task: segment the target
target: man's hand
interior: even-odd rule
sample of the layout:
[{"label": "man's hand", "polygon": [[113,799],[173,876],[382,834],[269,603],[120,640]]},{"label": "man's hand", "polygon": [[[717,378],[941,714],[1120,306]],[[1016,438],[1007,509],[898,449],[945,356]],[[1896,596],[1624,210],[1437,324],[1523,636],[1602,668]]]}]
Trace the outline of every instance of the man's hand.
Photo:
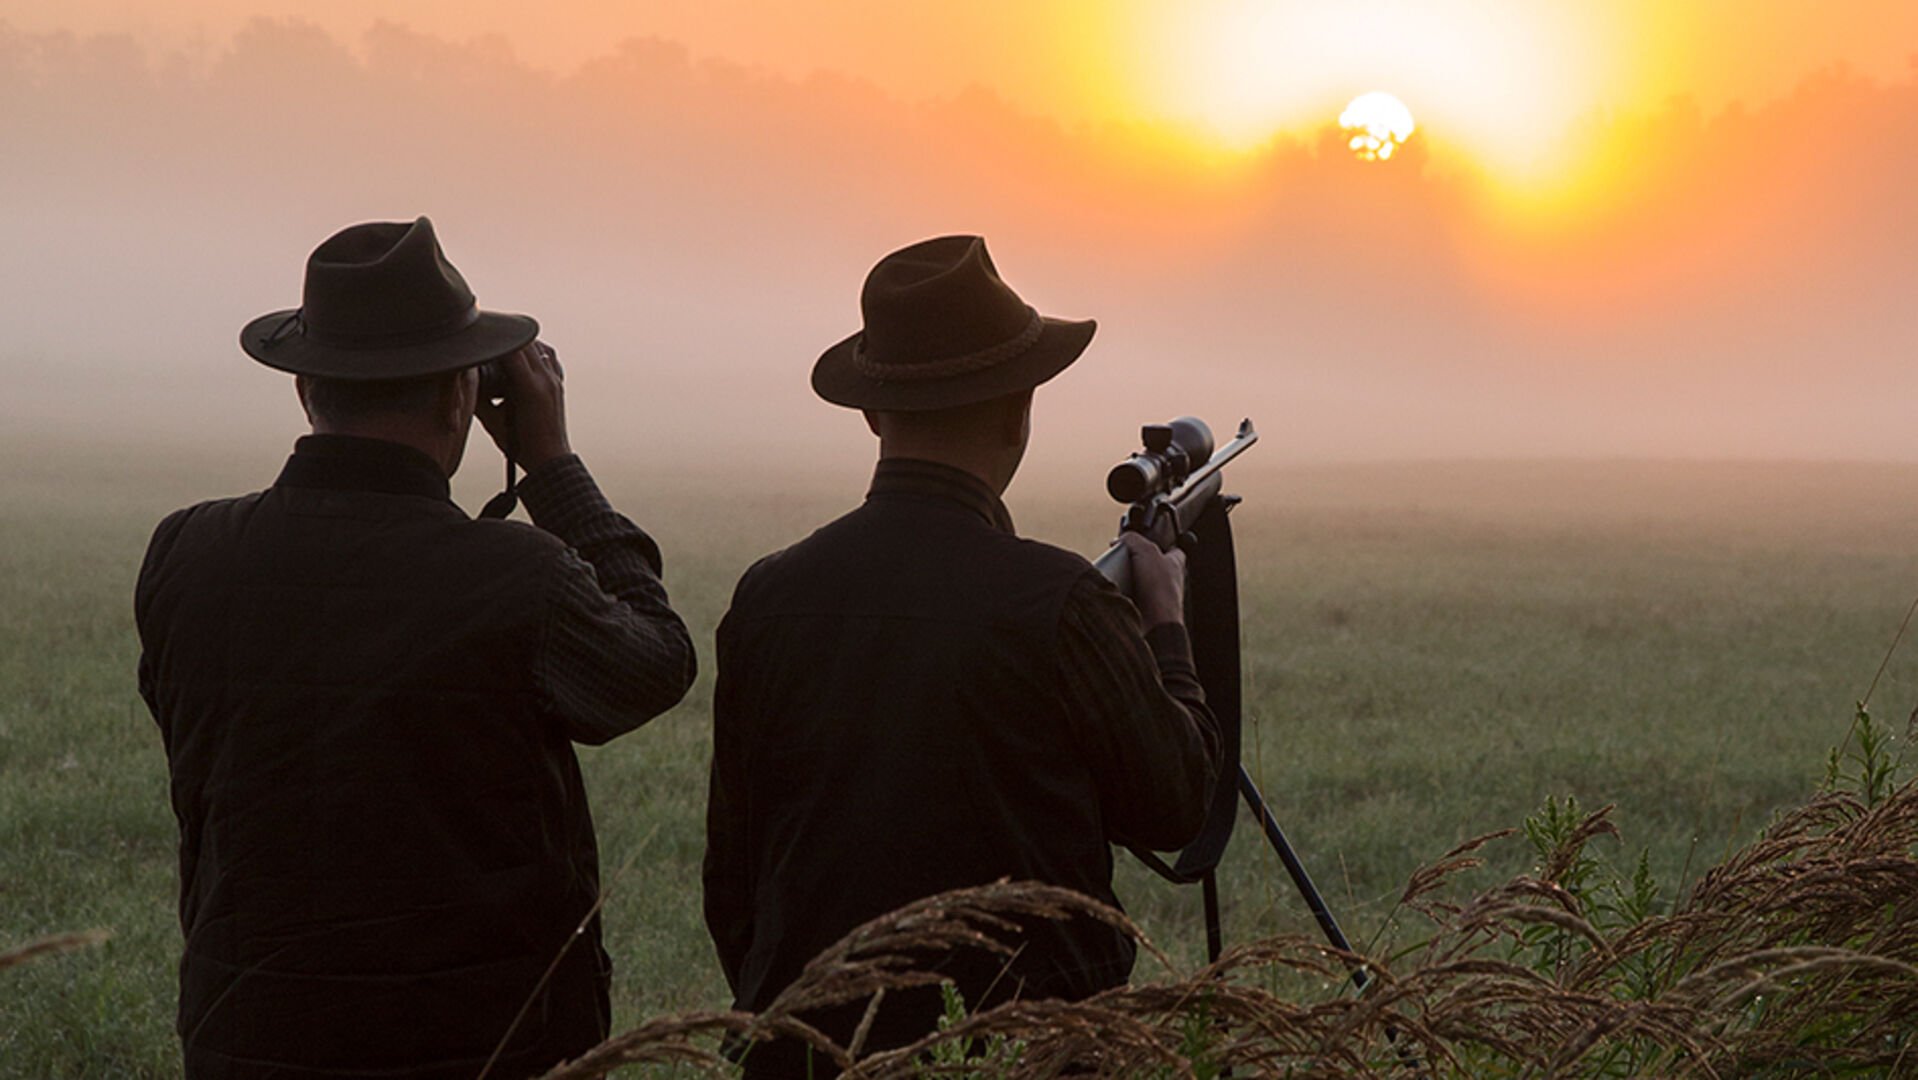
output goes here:
[{"label": "man's hand", "polygon": [[572,453],[566,430],[562,369],[554,349],[538,340],[499,361],[507,382],[507,395],[503,404],[480,400],[474,413],[502,452],[529,472],[547,462]]},{"label": "man's hand", "polygon": [[1130,567],[1133,602],[1138,609],[1147,630],[1163,624],[1183,625],[1183,601],[1186,557],[1184,552],[1176,547],[1169,552],[1163,551],[1154,543],[1138,533],[1126,532],[1119,539],[1126,549]]}]

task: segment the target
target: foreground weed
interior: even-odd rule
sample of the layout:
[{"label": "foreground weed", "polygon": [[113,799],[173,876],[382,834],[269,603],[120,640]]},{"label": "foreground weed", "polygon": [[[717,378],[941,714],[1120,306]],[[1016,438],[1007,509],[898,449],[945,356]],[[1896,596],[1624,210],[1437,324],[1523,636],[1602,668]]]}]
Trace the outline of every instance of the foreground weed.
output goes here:
[{"label": "foreground weed", "polygon": [[[1865,701],[1857,703],[1853,724],[1842,744],[1829,750],[1822,790],[1830,791],[1846,789],[1855,793],[1867,807],[1876,806],[1887,797],[1904,770],[1903,750],[1894,734],[1874,720]],[[1914,712],[1914,720],[1918,720],[1918,712]]]},{"label": "foreground weed", "polygon": [[[969,1035],[960,1035],[933,1045],[922,1058],[925,1068],[923,1075],[960,1078],[964,1080],[999,1080],[1010,1075],[1024,1052],[1024,1042],[993,1033],[983,1040]],[[940,984],[943,1011],[937,1030],[944,1035],[963,1029],[968,1013],[963,995],[952,982]]]}]

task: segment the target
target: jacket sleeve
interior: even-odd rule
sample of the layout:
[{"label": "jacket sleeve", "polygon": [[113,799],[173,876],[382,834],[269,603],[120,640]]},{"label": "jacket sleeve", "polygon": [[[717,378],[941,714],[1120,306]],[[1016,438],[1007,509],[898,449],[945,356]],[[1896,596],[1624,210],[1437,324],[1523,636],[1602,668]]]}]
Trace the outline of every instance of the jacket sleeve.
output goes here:
[{"label": "jacket sleeve", "polygon": [[173,512],[160,522],[150,540],[136,583],[134,599],[135,626],[142,646],[137,665],[137,688],[151,715],[164,726],[157,706],[158,642],[150,640],[148,619],[155,592],[159,589],[163,566],[190,514],[190,508]]},{"label": "jacket sleeve", "polygon": [[704,916],[728,985],[737,993],[744,959],[751,946],[753,900],[748,829],[748,798],[745,779],[744,736],[738,701],[739,672],[728,623],[723,620],[717,633],[717,678],[714,694],[713,754],[710,771],[707,813],[707,841],[702,870]]},{"label": "jacket sleeve", "polygon": [[1095,570],[1089,570],[1073,587],[1061,614],[1058,643],[1063,696],[1074,738],[1094,775],[1110,841],[1158,850],[1175,850],[1190,842],[1202,827],[1219,766],[1220,734],[1195,673],[1185,629],[1178,625],[1158,626],[1145,634],[1135,606]]},{"label": "jacket sleeve", "polygon": [[518,488],[534,523],[569,546],[556,556],[548,589],[548,606],[535,661],[534,680],[547,708],[574,741],[596,745],[635,728],[677,704],[691,686],[695,672],[695,654],[686,627],[670,606],[662,583],[660,549],[646,533],[611,507],[578,457],[570,455],[529,472]]}]

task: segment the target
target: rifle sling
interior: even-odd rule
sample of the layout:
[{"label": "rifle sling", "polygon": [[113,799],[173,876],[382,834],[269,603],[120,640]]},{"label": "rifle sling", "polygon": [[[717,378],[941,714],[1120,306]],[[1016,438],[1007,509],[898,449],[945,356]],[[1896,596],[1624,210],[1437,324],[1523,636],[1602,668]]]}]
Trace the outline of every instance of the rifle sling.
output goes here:
[{"label": "rifle sling", "polygon": [[1185,848],[1171,866],[1150,853],[1134,849],[1134,854],[1151,869],[1177,884],[1198,882],[1218,866],[1233,831],[1240,796],[1237,781],[1240,764],[1242,715],[1241,664],[1236,561],[1227,498],[1213,497],[1191,529],[1195,542],[1188,546],[1187,579],[1187,625],[1198,678],[1219,727],[1221,746],[1216,780],[1206,821],[1197,838]]}]

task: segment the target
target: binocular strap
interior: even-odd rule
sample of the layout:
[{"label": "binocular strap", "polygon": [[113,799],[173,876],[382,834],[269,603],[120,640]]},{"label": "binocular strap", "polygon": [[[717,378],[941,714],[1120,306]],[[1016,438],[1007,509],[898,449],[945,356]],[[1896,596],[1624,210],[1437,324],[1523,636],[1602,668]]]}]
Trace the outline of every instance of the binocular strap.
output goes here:
[{"label": "binocular strap", "polygon": [[483,519],[506,519],[518,505],[517,486],[517,468],[513,460],[508,458],[506,464],[506,483],[503,491],[489,499],[478,515]]}]

